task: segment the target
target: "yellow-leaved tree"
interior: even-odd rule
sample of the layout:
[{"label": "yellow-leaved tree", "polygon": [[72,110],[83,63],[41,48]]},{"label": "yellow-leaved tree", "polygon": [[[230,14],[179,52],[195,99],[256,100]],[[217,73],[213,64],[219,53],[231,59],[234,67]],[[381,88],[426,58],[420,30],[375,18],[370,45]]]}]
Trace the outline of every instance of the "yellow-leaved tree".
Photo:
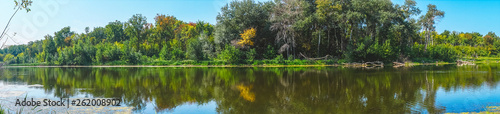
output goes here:
[{"label": "yellow-leaved tree", "polygon": [[248,46],[253,46],[254,44],[255,43],[251,40],[256,36],[256,30],[253,28],[251,28],[246,30],[241,34],[240,35],[242,39],[237,43],[237,44],[243,47]]}]

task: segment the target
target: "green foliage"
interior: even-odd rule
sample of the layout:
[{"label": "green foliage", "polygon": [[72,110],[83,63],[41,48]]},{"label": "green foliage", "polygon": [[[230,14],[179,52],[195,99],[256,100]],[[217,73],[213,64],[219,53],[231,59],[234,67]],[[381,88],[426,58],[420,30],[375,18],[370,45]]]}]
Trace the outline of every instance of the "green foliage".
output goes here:
[{"label": "green foliage", "polygon": [[159,58],[162,60],[166,60],[170,58],[170,54],[167,46],[163,46],[163,47],[160,52],[159,54]]},{"label": "green foliage", "polygon": [[104,42],[107,38],[107,35],[105,33],[106,29],[102,27],[97,27],[93,29],[93,31],[87,34],[88,36],[89,39],[90,37],[90,43],[94,44],[93,45]]},{"label": "green foliage", "polygon": [[45,40],[43,40],[43,46],[42,44],[43,50],[47,56],[48,55],[55,53],[57,51],[57,47],[54,45],[56,45],[54,41],[52,36],[48,35],[46,37],[45,35]]},{"label": "green foliage", "polygon": [[144,58],[143,58],[142,54],[136,51],[134,51],[136,50],[132,48],[132,50],[128,53],[125,54],[126,57],[125,60],[126,63],[135,64],[141,63]]},{"label": "green foliage", "polygon": [[[254,42],[254,46],[257,52],[264,52],[267,45],[271,45],[274,44],[275,40],[274,38],[276,37],[274,32],[270,31],[271,22],[269,21],[270,13],[273,10],[274,4],[273,2],[257,2],[253,0],[244,0],[242,1],[233,1],[221,8],[220,13],[216,16],[217,21],[217,25],[215,26],[214,37],[214,43],[220,48],[224,48],[225,45],[231,45],[235,46],[240,34],[245,30],[249,28],[255,28],[257,32],[256,31],[255,37],[252,41]],[[258,53],[258,58],[262,58],[262,53]],[[234,41],[236,43],[230,43]]]},{"label": "green foliage", "polygon": [[185,53],[182,51],[181,42],[179,42],[179,40],[174,39],[169,42],[169,46],[171,46],[170,49],[171,47],[170,55],[169,59],[176,60],[180,60],[185,58]]},{"label": "green foliage", "polygon": [[233,64],[237,64],[242,62],[242,52],[238,49],[235,48],[235,47],[228,45],[226,45],[224,50],[218,55],[219,59],[227,62]]},{"label": "green foliage", "polygon": [[170,55],[171,55],[170,59],[175,60],[180,60],[184,59],[185,55],[185,53],[179,48],[175,48],[175,46],[172,50]]},{"label": "green foliage", "polygon": [[199,40],[197,38],[193,38],[193,39],[188,40],[188,42],[186,54],[186,58],[190,59],[191,60],[203,60],[205,58],[203,53],[202,51],[202,47]]},{"label": "green foliage", "polygon": [[411,50],[410,57],[415,58],[420,58],[429,56],[425,53],[424,45],[416,43],[412,46]]},{"label": "green foliage", "polygon": [[282,54],[280,54],[275,58],[273,60],[275,65],[276,64],[280,64],[284,62],[284,58]]},{"label": "green foliage", "polygon": [[[106,43],[104,46],[104,52],[102,53],[103,57],[102,62],[116,61],[121,59],[119,58],[123,56],[125,52],[125,48],[123,44],[119,43],[115,42],[117,43],[111,44],[113,43]],[[121,51],[122,50],[124,51]]]},{"label": "green foliage", "polygon": [[137,15],[133,15],[128,21],[128,22],[124,24],[125,29],[124,30],[124,34],[126,34],[130,39],[130,44],[128,45],[137,50],[139,47],[139,45],[143,43],[146,39],[148,35],[149,25],[147,22],[147,18],[141,14],[135,14]]},{"label": "green foliage", "polygon": [[412,58],[419,58],[415,60],[418,62],[424,61],[425,62],[432,62],[432,60],[441,60],[449,62],[453,62],[454,61],[463,53],[471,53],[471,48],[468,47],[454,46],[450,44],[443,44],[433,45],[429,46],[427,51],[425,51],[424,46],[423,44],[419,44],[417,43],[413,45],[411,54]]},{"label": "green foliage", "polygon": [[429,57],[433,59],[439,60],[443,60],[448,62],[452,62],[456,60],[457,58],[458,53],[454,48],[452,45],[446,44],[440,44],[438,45],[437,45],[429,47]]},{"label": "green foliage", "polygon": [[200,43],[202,50],[203,56],[207,59],[213,59],[217,57],[215,52],[215,48],[216,48],[214,43],[213,42],[213,37],[209,37],[205,34],[201,34],[200,37]]},{"label": "green foliage", "polygon": [[394,60],[396,56],[393,50],[393,48],[391,48],[390,40],[386,40],[383,45],[379,45],[378,41],[375,41],[375,44],[370,46],[367,51],[368,58],[365,58],[366,60],[371,61],[384,61],[389,62]]},{"label": "green foliage", "polygon": [[0,53],[0,61],[3,61],[4,57],[4,55]]},{"label": "green foliage", "polygon": [[11,62],[14,58],[14,55],[10,54],[8,54],[4,56],[3,59],[4,62],[7,63]]},{"label": "green foliage", "polygon": [[119,42],[125,40],[127,40],[125,36],[123,27],[123,23],[119,21],[114,21],[116,22],[110,22],[107,26],[106,24],[105,31],[106,37],[108,42]]},{"label": "green foliage", "polygon": [[[372,61],[382,61],[389,62],[395,60],[397,56],[395,51],[394,50],[395,46],[391,46],[391,41],[387,40],[381,44],[380,44],[378,40],[373,41],[367,37],[361,42],[354,45],[353,46],[352,44],[350,49],[352,50],[347,53],[347,57],[351,60],[349,61],[363,62],[361,61],[357,61],[355,60]],[[354,48],[351,48],[355,46],[358,46]]]},{"label": "green foliage", "polygon": [[265,60],[266,59],[271,59],[275,58],[277,54],[276,53],[275,49],[270,45],[268,45],[264,55]]},{"label": "green foliage", "polygon": [[[70,27],[65,27],[60,30],[61,31],[56,32],[54,37],[55,47],[56,48],[58,47],[69,46],[69,44],[65,42],[65,38],[66,39],[73,35],[74,33],[75,32],[71,32]],[[50,50],[52,51],[48,51],[51,52],[55,52],[55,50]]]},{"label": "green foliage", "polygon": [[21,53],[19,54],[15,57],[14,58],[14,62],[17,63],[24,63],[26,58],[24,54],[25,53]]},{"label": "green foliage", "polygon": [[94,63],[101,64],[103,60],[104,56],[103,57],[103,53],[101,49],[98,49],[96,52]]},{"label": "green foliage", "polygon": [[64,48],[58,48],[58,52],[57,63],[55,64],[62,65],[76,65],[75,56],[79,56],[77,55],[76,55],[73,47],[68,47]]},{"label": "green foliage", "polygon": [[257,53],[255,49],[250,49],[246,54],[246,60],[251,61],[249,63],[253,62]]},{"label": "green foliage", "polygon": [[[80,65],[88,65],[92,64],[92,60],[95,56],[95,50],[96,50],[94,46],[91,46],[89,39],[82,39],[78,41],[78,42],[74,47],[75,59],[74,57],[75,64]],[[84,40],[86,41],[83,41]]]}]

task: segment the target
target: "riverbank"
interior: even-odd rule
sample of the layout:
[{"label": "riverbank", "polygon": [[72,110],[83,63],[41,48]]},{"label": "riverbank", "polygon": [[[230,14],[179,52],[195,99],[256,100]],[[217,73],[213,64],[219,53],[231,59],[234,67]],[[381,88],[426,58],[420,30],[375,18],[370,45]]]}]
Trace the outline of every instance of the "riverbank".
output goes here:
[{"label": "riverbank", "polygon": [[[500,57],[479,57],[475,58],[469,57],[465,57],[467,58],[461,58],[458,60],[469,62],[473,64],[481,63],[485,64],[486,63],[500,63]],[[438,65],[455,64],[459,64],[455,61],[456,62],[450,62],[438,61],[436,62],[406,62],[405,61],[404,66],[424,65]],[[396,66],[395,64],[394,66]]]},{"label": "riverbank", "polygon": [[[28,66],[29,65],[24,66],[17,64],[18,65],[13,65],[3,66],[7,68],[26,67],[30,67],[49,68],[53,67],[64,68],[83,68],[87,67],[100,68],[124,67],[175,67],[357,67],[355,66],[348,66],[339,64],[323,65],[64,65],[60,66],[54,65],[48,65]],[[432,63],[407,63],[403,66],[408,66],[429,65],[438,65],[455,64],[453,63],[438,63],[440,64]],[[395,65],[389,64],[385,66],[388,67],[397,66]],[[357,66],[360,67],[367,67],[365,66]]]},{"label": "riverbank", "polygon": [[104,68],[113,67],[320,67],[337,66],[337,67],[342,65],[160,65],[155,66],[153,65],[95,65],[83,66],[73,65],[69,66],[65,65],[66,66],[3,66],[6,67],[38,67],[42,68],[44,67],[48,68],[53,67],[61,67],[72,68],[87,67]]},{"label": "riverbank", "polygon": [[[130,64],[126,62],[122,61],[115,61],[102,64],[80,65],[58,65],[54,63],[36,63],[16,64],[12,64],[4,65],[4,67],[310,67],[333,66],[340,66],[353,67],[345,64],[349,64],[350,63],[342,59],[338,60],[306,60],[296,59],[294,60],[263,60],[245,61],[241,63],[236,64],[232,64],[228,62],[215,60],[211,61],[202,61],[184,60],[180,61],[172,60],[157,60],[149,62],[136,64]],[[435,65],[458,64],[455,62],[450,62],[439,61],[435,62],[409,62],[401,63],[405,65],[396,65],[392,63],[387,63],[383,66],[405,66],[428,65]],[[492,57],[481,57],[477,58],[461,58],[460,60],[468,61],[472,63],[499,63],[500,58]]]},{"label": "riverbank", "polygon": [[251,67],[258,66],[311,66],[339,66],[339,63],[343,63],[342,61],[326,60],[315,60],[317,61],[305,60],[296,59],[294,60],[263,60],[247,61],[235,64],[224,61],[202,61],[184,60],[180,61],[170,60],[166,61],[162,60],[158,60],[149,62],[136,64],[132,64],[122,61],[115,61],[102,64],[79,65],[59,65],[56,63],[39,63],[17,64],[10,64],[5,66],[59,66],[57,67],[64,66],[100,66],[104,67],[111,66],[131,66],[135,67],[140,66],[140,67],[145,66],[167,66],[180,67],[178,66],[185,67],[216,67],[214,66],[221,67],[229,67],[242,66],[246,67],[251,66]]},{"label": "riverbank", "polygon": [[484,57],[472,58],[468,57],[470,58],[462,58],[465,60],[469,61],[473,61],[475,63],[499,63],[500,61],[500,57]]},{"label": "riverbank", "polygon": [[427,63],[413,62],[408,62],[404,63],[405,66],[409,66],[422,65],[440,65],[453,64],[457,64],[454,62],[451,63],[449,62],[438,61],[438,62],[431,63]]}]

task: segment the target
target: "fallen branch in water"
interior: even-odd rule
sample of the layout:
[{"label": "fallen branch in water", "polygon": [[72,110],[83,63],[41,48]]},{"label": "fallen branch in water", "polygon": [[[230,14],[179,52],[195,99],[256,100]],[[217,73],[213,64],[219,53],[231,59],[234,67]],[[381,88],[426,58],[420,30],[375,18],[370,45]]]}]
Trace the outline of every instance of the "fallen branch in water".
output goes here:
[{"label": "fallen branch in water", "polygon": [[334,58],[333,57],[329,55],[323,56],[325,57],[314,58],[310,58],[306,56],[301,53],[298,54],[308,60],[327,60],[330,56],[330,58]]},{"label": "fallen branch in water", "polygon": [[375,61],[373,62],[357,63],[343,63],[344,66],[359,67],[383,67],[384,65],[384,63],[380,61]]},{"label": "fallen branch in water", "polygon": [[405,65],[405,63],[395,62],[393,62],[393,65],[396,65],[394,66],[399,65]]},{"label": "fallen branch in water", "polygon": [[458,66],[469,65],[476,65],[472,62],[466,61],[458,60],[457,59],[456,63]]}]

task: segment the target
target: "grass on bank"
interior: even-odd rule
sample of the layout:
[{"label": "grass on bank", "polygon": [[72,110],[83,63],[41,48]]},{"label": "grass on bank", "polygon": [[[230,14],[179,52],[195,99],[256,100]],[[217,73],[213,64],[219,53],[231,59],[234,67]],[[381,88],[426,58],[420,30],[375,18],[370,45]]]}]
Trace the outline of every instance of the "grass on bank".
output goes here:
[{"label": "grass on bank", "polygon": [[[94,65],[151,65],[156,66],[177,65],[214,65],[214,66],[221,65],[332,65],[344,63],[344,60],[307,60],[296,59],[292,60],[264,60],[244,61],[236,63],[231,63],[226,61],[216,60],[195,61],[193,60],[155,60],[147,62],[135,64],[131,64],[126,62],[127,61],[114,61],[101,64],[91,64]],[[7,66],[48,66],[53,65],[55,64],[43,63],[29,63],[27,64],[10,64]]]},{"label": "grass on bank", "polygon": [[473,61],[477,63],[499,63],[500,61],[500,57],[482,57],[474,58],[468,57],[466,58],[462,58],[465,60],[469,61]]},{"label": "grass on bank", "polygon": [[[460,60],[467,61],[475,63],[500,63],[500,57],[465,57],[457,59]],[[407,63],[404,64],[409,65],[417,65],[434,64],[451,64],[457,62],[451,62],[439,61],[423,58],[417,58],[411,62]]]},{"label": "grass on bank", "polygon": [[[235,63],[233,63],[221,60],[205,60],[201,61],[189,60],[148,60],[147,62],[143,62],[135,64],[131,64],[125,61],[115,61],[98,64],[91,64],[87,66],[94,65],[145,65],[158,66],[181,65],[197,65],[204,66],[209,65],[213,66],[232,65],[252,65],[256,66],[277,65],[340,65],[343,63],[349,63],[347,60],[343,59],[314,60],[292,59],[286,59],[280,58],[282,59],[277,59],[255,60],[251,61],[249,60],[245,60]],[[422,58],[416,58],[410,62],[406,62],[405,65],[417,65],[438,64],[452,64],[456,62],[435,61],[437,60]],[[470,57],[466,58],[462,58],[458,60],[471,61],[475,63],[500,63],[500,57],[483,57],[473,58]],[[44,62],[42,63],[36,63],[14,64],[9,64],[6,66],[58,66],[57,64]],[[390,65],[393,63],[386,63],[386,65]]]},{"label": "grass on bank", "polygon": [[45,63],[31,63],[17,64],[9,64],[5,66],[47,66],[50,64],[43,62]]},{"label": "grass on bank", "polygon": [[440,64],[451,64],[453,63],[442,61],[437,61],[433,62],[407,62],[404,64],[408,66],[409,65],[428,65],[432,64],[433,65],[438,64],[442,65]]}]

